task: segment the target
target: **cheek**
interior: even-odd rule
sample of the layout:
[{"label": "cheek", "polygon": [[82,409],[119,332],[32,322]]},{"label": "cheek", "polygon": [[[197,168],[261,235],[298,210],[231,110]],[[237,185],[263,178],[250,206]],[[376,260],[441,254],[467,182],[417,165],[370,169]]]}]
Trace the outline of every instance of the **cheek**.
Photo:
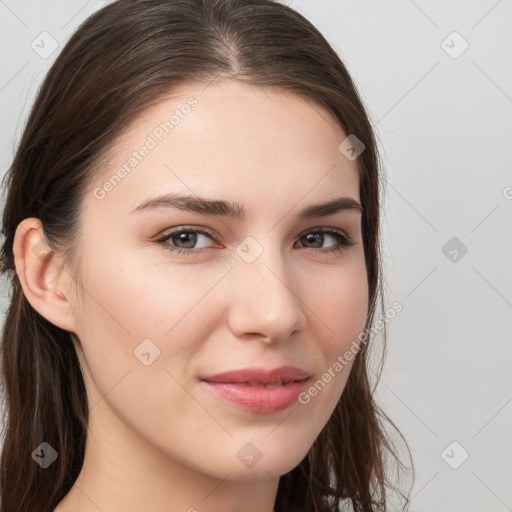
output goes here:
[{"label": "cheek", "polygon": [[324,270],[322,275],[312,276],[308,285],[309,289],[316,290],[309,295],[307,302],[312,311],[324,324],[327,335],[324,347],[326,353],[338,353],[348,344],[359,335],[364,328],[368,309],[368,284],[365,264],[358,259],[342,268],[329,269],[329,273]]},{"label": "cheek", "polygon": [[[80,316],[79,331],[87,367],[86,378],[92,393],[92,403],[96,403],[107,419],[109,410],[114,410],[118,418],[145,437],[149,438],[163,450],[171,446],[173,437],[183,439],[184,448],[191,450],[184,439],[207,438],[207,432],[218,431],[219,427],[191,397],[183,388],[189,384],[185,378],[199,348],[212,334],[213,301],[207,294],[225,274],[225,270],[205,271],[201,276],[178,266],[142,266],[136,261],[109,262],[104,254],[100,265],[89,264],[90,271],[84,276],[85,302]],[[188,421],[180,423],[176,421],[176,410]],[[168,432],[167,437],[162,437],[162,432]]]},{"label": "cheek", "polygon": [[318,347],[322,356],[322,362],[320,366],[320,374],[310,388],[306,390],[303,403],[308,403],[321,412],[322,422],[327,420],[339,399],[342,393],[359,350],[361,334],[364,330],[368,308],[368,284],[365,266],[359,260],[353,265],[348,265],[343,268],[333,269],[321,279],[317,279],[317,292],[310,294],[308,305],[311,309],[313,315],[309,318],[317,317],[316,324],[324,335],[318,337]]},{"label": "cheek", "polygon": [[203,272],[193,271],[191,266],[181,265],[150,265],[136,258],[117,261],[113,255],[101,254],[98,250],[96,261],[89,261],[89,271],[82,277],[86,291],[84,307],[79,316],[79,337],[82,341],[84,355],[98,391],[103,395],[129,371],[129,380],[135,382],[140,376],[140,382],[133,390],[131,398],[145,402],[144,390],[154,389],[154,397],[161,395],[164,401],[169,402],[174,389],[177,385],[167,370],[181,380],[181,375],[186,375],[194,361],[193,357],[210,337],[216,323],[215,312],[219,307],[213,299],[216,293],[210,293],[225,273],[226,269],[205,268]]}]

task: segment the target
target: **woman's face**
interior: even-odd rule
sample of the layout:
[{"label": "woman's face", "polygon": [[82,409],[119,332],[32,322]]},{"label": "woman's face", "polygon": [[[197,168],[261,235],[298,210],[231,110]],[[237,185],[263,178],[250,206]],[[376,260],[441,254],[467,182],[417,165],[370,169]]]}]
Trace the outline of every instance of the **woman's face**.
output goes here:
[{"label": "woman's face", "polygon": [[[90,400],[90,427],[112,446],[129,447],[131,454],[151,465],[177,465],[218,478],[236,480],[266,479],[287,473],[301,461],[328,420],[341,395],[354,360],[344,354],[355,351],[367,314],[367,279],[361,233],[361,212],[354,207],[315,213],[310,207],[342,198],[360,202],[357,162],[344,156],[338,147],[347,136],[326,110],[290,93],[252,87],[226,80],[208,85],[188,85],[146,111],[118,141],[84,199],[78,251],[84,293],[69,296],[80,342],[78,347]],[[215,374],[255,368],[256,372],[214,378]],[[265,381],[293,381],[280,388],[264,388]],[[291,373],[264,374],[284,366],[296,367]],[[349,237],[353,245],[343,246],[344,237]]]}]

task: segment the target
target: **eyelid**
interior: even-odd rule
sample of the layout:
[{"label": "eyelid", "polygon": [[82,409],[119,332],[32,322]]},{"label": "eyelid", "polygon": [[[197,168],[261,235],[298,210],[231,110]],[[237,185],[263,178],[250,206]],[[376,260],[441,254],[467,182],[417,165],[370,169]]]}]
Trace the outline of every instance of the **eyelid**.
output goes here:
[{"label": "eyelid", "polygon": [[201,233],[209,236],[215,238],[216,236],[214,231],[208,228],[200,226],[188,225],[180,225],[172,228],[167,228],[154,237],[154,239],[159,239],[164,238],[176,233],[185,232],[191,231]]}]

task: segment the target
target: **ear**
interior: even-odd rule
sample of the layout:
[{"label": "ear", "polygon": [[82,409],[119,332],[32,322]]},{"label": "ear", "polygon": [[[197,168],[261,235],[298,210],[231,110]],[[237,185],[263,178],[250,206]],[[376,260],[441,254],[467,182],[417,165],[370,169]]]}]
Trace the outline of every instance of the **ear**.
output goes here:
[{"label": "ear", "polygon": [[36,218],[25,218],[17,227],[14,238],[13,249],[16,272],[21,284],[25,296],[34,309],[51,323],[67,331],[76,332],[76,323],[73,310],[64,292],[68,293],[73,278],[65,267],[63,258],[59,259],[46,242],[41,221]]}]

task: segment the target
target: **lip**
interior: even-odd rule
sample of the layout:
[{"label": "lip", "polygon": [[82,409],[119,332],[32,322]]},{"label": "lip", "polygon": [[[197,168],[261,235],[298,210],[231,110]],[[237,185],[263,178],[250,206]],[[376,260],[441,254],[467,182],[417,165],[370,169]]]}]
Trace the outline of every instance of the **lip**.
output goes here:
[{"label": "lip", "polygon": [[[259,414],[270,414],[287,408],[297,401],[299,395],[310,376],[307,372],[292,366],[282,366],[274,369],[250,368],[230,371],[200,378],[205,387],[215,395],[230,402],[239,407]],[[271,384],[284,383],[276,387],[267,388],[265,385]]]},{"label": "lip", "polygon": [[301,369],[293,366],[283,366],[272,369],[258,368],[248,368],[229,371],[210,376],[206,376],[201,379],[209,382],[220,383],[244,383],[251,382],[259,384],[270,384],[282,381],[298,381],[303,380],[309,377],[308,373]]}]

